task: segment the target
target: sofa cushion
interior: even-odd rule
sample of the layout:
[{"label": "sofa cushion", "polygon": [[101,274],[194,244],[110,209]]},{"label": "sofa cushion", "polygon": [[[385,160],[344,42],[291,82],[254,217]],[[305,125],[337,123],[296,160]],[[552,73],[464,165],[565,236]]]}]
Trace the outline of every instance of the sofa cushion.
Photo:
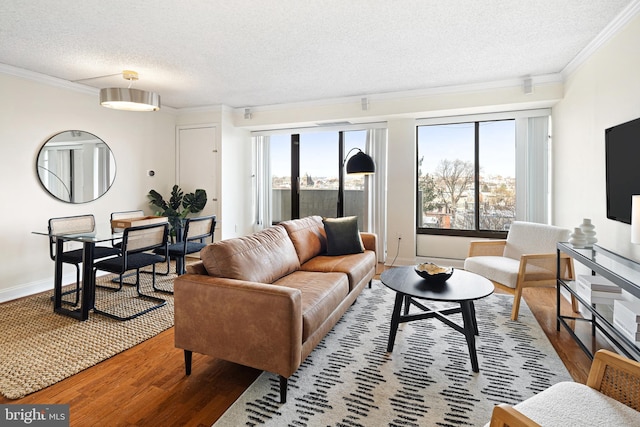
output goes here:
[{"label": "sofa cushion", "polygon": [[375,252],[368,250],[362,253],[346,255],[337,257],[324,255],[317,256],[301,265],[300,270],[304,271],[329,272],[336,272],[345,273],[349,280],[349,290],[353,290],[355,286],[365,278],[371,279],[367,275],[372,275],[375,271],[377,261],[376,260]]},{"label": "sofa cushion", "polygon": [[300,265],[317,255],[326,252],[327,242],[325,231],[321,216],[311,216],[299,219],[284,221],[279,224],[284,227],[293,243],[297,253],[300,263]]},{"label": "sofa cushion", "polygon": [[349,291],[349,286],[347,276],[342,273],[326,273],[297,271],[282,278],[274,283],[275,285],[298,289],[301,291],[301,295],[303,326],[302,342],[306,341],[326,320],[345,298]]},{"label": "sofa cushion", "polygon": [[279,226],[274,226],[247,236],[219,241],[208,245],[202,249],[200,256],[207,273],[212,276],[265,283],[272,283],[284,276],[298,269],[300,265],[295,249],[285,229]]},{"label": "sofa cushion", "polygon": [[356,215],[351,217],[333,218],[324,218],[323,223],[327,238],[327,255],[332,256],[360,253],[364,252],[364,248],[358,227]]}]

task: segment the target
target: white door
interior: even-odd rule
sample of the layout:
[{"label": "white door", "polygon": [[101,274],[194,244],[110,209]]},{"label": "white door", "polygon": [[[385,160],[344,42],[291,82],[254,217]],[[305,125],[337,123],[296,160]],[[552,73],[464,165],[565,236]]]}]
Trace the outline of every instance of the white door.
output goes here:
[{"label": "white door", "polygon": [[202,125],[198,126],[181,126],[177,128],[177,150],[176,181],[184,193],[190,193],[198,189],[206,190],[208,200],[204,210],[198,215],[217,215],[220,222],[218,198],[219,194],[219,178],[220,168],[219,163],[220,159],[217,144],[216,127],[212,125]]}]

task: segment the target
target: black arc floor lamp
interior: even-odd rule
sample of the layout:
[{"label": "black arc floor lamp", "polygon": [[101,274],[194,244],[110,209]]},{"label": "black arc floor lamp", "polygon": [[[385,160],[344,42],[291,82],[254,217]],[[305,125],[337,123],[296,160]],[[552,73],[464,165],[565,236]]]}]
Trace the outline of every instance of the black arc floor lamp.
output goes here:
[{"label": "black arc floor lamp", "polygon": [[[338,195],[337,217],[340,217],[344,215],[343,205],[344,203],[344,187],[343,172],[346,162],[346,173],[352,175],[370,175],[375,173],[375,163],[371,157],[358,148],[353,147],[346,155],[342,165],[343,166],[340,171],[340,181]],[[350,153],[355,150],[359,151],[347,160]]]}]

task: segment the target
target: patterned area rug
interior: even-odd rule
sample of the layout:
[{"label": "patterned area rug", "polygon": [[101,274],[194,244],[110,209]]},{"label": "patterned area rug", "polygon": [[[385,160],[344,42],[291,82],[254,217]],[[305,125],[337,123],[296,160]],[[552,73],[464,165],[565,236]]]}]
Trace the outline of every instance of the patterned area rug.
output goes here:
[{"label": "patterned area rug", "polygon": [[[0,305],[0,391],[8,399],[18,399],[62,380],[148,339],[173,326],[173,295],[152,291],[151,274],[141,274],[141,291],[167,300],[165,305],[130,321],[118,321],[92,313],[87,321],[81,322],[66,316],[53,313],[52,291],[24,298]],[[121,315],[138,311],[153,303],[136,298],[135,286],[124,285],[122,291],[114,292],[98,288],[96,294],[96,307],[104,310],[117,312]],[[157,276],[156,286],[161,289],[172,290],[174,276]],[[99,277],[97,283],[110,286],[118,286],[110,282],[114,275]],[[158,271],[166,271],[166,264],[158,267]],[[125,278],[125,282],[135,281],[135,277]],[[173,264],[171,272],[176,270]],[[71,299],[69,294],[64,299]]]},{"label": "patterned area rug", "polygon": [[[467,346],[463,335],[435,319],[412,322],[400,325],[393,352],[389,354],[386,350],[394,293],[375,280],[372,289],[365,288],[356,302],[289,380],[287,404],[279,404],[278,375],[264,372],[213,426],[218,427],[246,425],[292,426],[438,426],[483,425],[488,422],[494,405],[500,403],[515,404],[560,381],[572,379],[529,309],[523,301],[518,322],[509,320],[513,296],[494,294],[475,303],[480,334],[477,340],[480,373],[472,372]],[[451,316],[457,323],[462,324],[461,315]]]}]

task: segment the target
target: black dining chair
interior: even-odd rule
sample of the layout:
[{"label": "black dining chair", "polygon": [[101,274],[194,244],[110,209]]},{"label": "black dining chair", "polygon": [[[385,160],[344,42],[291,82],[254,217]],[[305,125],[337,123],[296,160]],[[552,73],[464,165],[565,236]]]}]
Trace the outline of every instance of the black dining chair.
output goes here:
[{"label": "black dining chair", "polygon": [[[75,292],[75,302],[62,300],[64,304],[78,305],[79,299],[80,283],[80,265],[83,261],[83,249],[76,249],[65,251],[60,254],[56,253],[56,234],[86,234],[95,232],[95,217],[91,214],[74,216],[50,218],[48,221],[48,225],[50,256],[53,261],[60,255],[63,263],[75,265],[76,271],[76,288],[62,293],[62,295],[67,295]],[[119,254],[120,250],[112,247],[96,246],[94,250],[94,259],[98,259],[115,256]]]},{"label": "black dining chair", "polygon": [[99,309],[94,308],[94,312],[104,315],[117,320],[129,320],[161,307],[166,304],[165,300],[142,292],[140,288],[140,269],[152,265],[152,280],[153,288],[156,289],[156,280],[155,267],[156,263],[163,263],[167,261],[167,256],[153,252],[157,250],[164,250],[164,254],[168,245],[168,223],[160,223],[124,228],[122,239],[121,252],[119,256],[102,260],[94,264],[94,279],[98,270],[119,274],[119,287],[111,290],[116,291],[122,290],[122,277],[127,271],[136,270],[136,290],[138,298],[154,303],[154,305],[145,309],[126,316],[122,316]]},{"label": "black dining chair", "polygon": [[[131,210],[129,211],[124,211],[112,212],[110,216],[110,221],[112,233],[121,233],[124,231],[124,227],[114,227],[114,221],[136,218],[144,217],[144,210]],[[112,246],[117,248],[121,248],[122,243],[122,239],[113,239],[112,242]],[[131,285],[135,285],[135,283],[122,282],[124,284]],[[118,280],[119,279],[114,279],[114,282]],[[133,273],[129,274],[133,276]],[[123,277],[127,277],[126,275]]]},{"label": "black dining chair", "polygon": [[[199,252],[208,244],[208,238],[213,243],[215,228],[217,223],[215,215],[189,218],[185,220],[182,233],[179,233],[178,242],[168,245],[167,272],[162,274],[169,274],[170,270],[170,259],[176,259],[176,274],[181,275],[186,272],[185,264],[187,255]],[[156,253],[162,253],[160,249]]]},{"label": "black dining chair", "polygon": [[[110,221],[112,233],[120,233],[124,231],[124,227],[114,227],[114,222],[113,221],[136,218],[144,217],[144,211],[140,210],[129,210],[131,211],[126,211],[112,212],[110,216]],[[114,247],[121,247],[121,239],[112,241]]]}]

